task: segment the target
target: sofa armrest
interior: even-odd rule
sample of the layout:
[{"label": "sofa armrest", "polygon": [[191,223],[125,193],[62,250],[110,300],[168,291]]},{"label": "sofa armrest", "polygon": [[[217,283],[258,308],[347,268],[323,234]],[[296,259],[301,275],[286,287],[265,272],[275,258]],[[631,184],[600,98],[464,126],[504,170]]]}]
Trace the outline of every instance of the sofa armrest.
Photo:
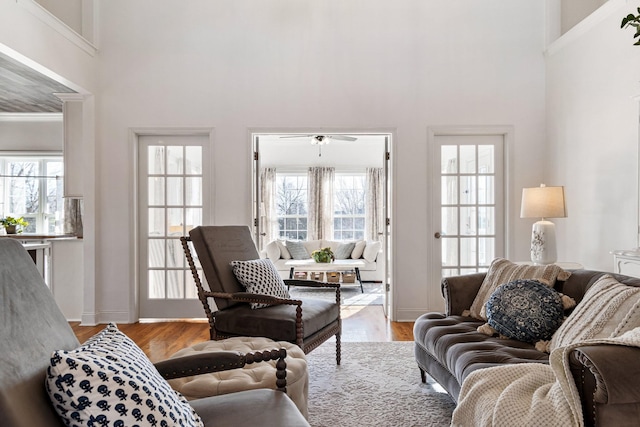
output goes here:
[{"label": "sofa armrest", "polygon": [[241,368],[248,364],[277,360],[275,377],[277,390],[286,391],[286,360],[287,353],[285,348],[271,350],[260,351],[243,354],[239,352],[233,351],[200,352],[196,354],[168,359],[155,364],[156,368],[163,377],[168,380],[173,379]]},{"label": "sofa armrest", "polygon": [[483,282],[486,273],[475,273],[472,274],[442,278],[441,285],[442,294],[445,300],[446,316],[455,315],[462,315],[463,310],[469,310]]},{"label": "sofa armrest", "polygon": [[586,425],[629,425],[640,417],[640,367],[640,348],[620,345],[595,344],[582,346],[573,350],[569,357],[570,368],[582,402]]}]

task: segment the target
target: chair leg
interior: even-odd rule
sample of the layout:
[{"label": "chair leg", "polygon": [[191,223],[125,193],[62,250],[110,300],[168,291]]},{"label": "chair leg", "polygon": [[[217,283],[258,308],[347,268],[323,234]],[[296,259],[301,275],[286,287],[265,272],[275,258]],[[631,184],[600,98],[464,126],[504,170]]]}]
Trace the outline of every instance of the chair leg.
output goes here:
[{"label": "chair leg", "polygon": [[341,363],[341,335],[342,334],[338,333],[336,335],[336,361],[337,365],[340,365]]},{"label": "chair leg", "polygon": [[422,383],[426,383],[427,382],[426,375],[425,371],[421,368],[420,369],[421,379]]}]

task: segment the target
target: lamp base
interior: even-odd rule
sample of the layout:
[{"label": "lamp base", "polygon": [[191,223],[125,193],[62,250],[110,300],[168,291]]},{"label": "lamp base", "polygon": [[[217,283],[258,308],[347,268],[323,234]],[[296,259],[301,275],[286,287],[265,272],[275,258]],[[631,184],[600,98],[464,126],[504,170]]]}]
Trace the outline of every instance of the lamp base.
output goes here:
[{"label": "lamp base", "polygon": [[555,224],[550,221],[542,220],[533,224],[531,243],[531,261],[535,264],[545,265],[555,263],[557,260],[557,255],[555,231]]}]

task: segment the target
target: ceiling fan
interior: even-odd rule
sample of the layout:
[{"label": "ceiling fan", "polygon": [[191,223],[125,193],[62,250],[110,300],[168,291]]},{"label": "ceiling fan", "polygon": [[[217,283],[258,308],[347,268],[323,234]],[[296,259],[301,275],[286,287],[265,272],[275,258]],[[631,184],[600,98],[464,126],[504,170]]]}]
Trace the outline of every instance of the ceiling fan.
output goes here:
[{"label": "ceiling fan", "polygon": [[328,144],[330,140],[351,141],[355,141],[358,139],[355,137],[344,135],[327,135],[311,134],[306,135],[290,135],[280,136],[280,138],[310,138],[311,145],[318,145],[318,149],[319,157],[322,157],[321,150],[321,146]]}]

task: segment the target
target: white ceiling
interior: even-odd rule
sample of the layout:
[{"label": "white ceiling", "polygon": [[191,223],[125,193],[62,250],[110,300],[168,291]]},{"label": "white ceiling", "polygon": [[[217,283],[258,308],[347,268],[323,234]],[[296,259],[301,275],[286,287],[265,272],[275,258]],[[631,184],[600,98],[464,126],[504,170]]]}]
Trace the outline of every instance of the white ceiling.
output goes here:
[{"label": "white ceiling", "polygon": [[[344,170],[351,169],[358,170],[370,167],[383,167],[383,162],[385,150],[385,135],[357,134],[343,133],[339,135],[355,136],[357,141],[342,141],[330,138],[329,143],[321,146],[311,144],[312,137],[288,138],[282,138],[282,136],[289,136],[293,134],[279,134],[259,135],[260,167],[274,167],[282,169],[302,169],[312,166],[329,166]],[[319,133],[323,135],[335,135],[331,133]]]}]

